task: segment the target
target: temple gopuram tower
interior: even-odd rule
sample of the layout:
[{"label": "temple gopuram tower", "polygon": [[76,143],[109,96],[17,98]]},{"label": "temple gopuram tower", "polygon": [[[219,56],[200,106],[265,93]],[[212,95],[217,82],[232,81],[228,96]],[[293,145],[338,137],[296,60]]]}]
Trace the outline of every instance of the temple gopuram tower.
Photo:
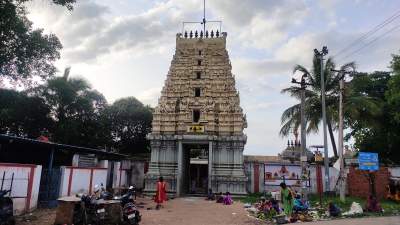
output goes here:
[{"label": "temple gopuram tower", "polygon": [[210,187],[215,192],[224,192],[228,191],[233,194],[246,194],[246,185],[247,179],[244,173],[243,156],[244,146],[247,138],[243,131],[247,126],[246,118],[240,105],[239,94],[235,87],[235,80],[231,70],[231,65],[226,47],[227,33],[216,31],[190,32],[176,34],[176,48],[166,80],[156,107],[153,114],[152,131],[148,136],[151,146],[151,159],[148,172],[145,178],[145,192],[154,192],[157,179],[162,176],[167,183],[169,193],[178,196],[189,194],[205,194]]}]

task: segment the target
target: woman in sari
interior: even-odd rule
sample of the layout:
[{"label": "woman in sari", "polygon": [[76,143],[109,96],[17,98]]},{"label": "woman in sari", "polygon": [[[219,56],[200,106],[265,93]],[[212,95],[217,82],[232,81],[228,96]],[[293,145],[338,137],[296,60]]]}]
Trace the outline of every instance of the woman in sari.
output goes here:
[{"label": "woman in sari", "polygon": [[281,198],[285,215],[287,216],[291,216],[293,209],[293,195],[291,191],[286,185],[285,183],[281,183],[280,185],[281,189]]},{"label": "woman in sari", "polygon": [[160,177],[158,182],[157,183],[157,189],[155,198],[155,202],[157,203],[156,209],[159,209],[162,205],[163,202],[167,200],[166,191],[166,184],[163,180],[163,177]]}]

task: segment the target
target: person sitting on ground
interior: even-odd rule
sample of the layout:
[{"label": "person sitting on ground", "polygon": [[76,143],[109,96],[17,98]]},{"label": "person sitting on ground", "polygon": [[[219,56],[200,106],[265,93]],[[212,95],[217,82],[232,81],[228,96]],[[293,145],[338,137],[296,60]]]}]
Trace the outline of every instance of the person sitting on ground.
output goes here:
[{"label": "person sitting on ground", "polygon": [[340,208],[336,206],[333,202],[330,201],[328,204],[328,210],[329,214],[331,217],[335,217],[339,216],[341,212]]},{"label": "person sitting on ground", "polygon": [[366,204],[365,211],[372,212],[382,212],[382,208],[379,203],[377,199],[372,195],[370,195],[368,199]]},{"label": "person sitting on ground", "polygon": [[215,195],[212,191],[212,189],[209,189],[208,192],[206,200],[213,200],[211,201],[215,200]]},{"label": "person sitting on ground", "polygon": [[231,196],[230,192],[226,192],[226,193],[223,200],[223,204],[225,205],[229,205],[233,204],[233,200]]},{"label": "person sitting on ground", "polygon": [[267,207],[268,209],[268,202],[265,197],[261,197],[259,202],[256,204],[256,208],[260,211],[265,211],[266,209]]},{"label": "person sitting on ground", "polygon": [[224,197],[221,191],[216,197],[216,203],[223,203],[224,201]]},{"label": "person sitting on ground", "polygon": [[293,207],[294,211],[298,212],[301,211],[306,211],[308,208],[306,204],[301,200],[301,196],[300,195],[296,195],[295,199],[294,200],[294,205]]},{"label": "person sitting on ground", "polygon": [[275,199],[271,199],[271,207],[278,213],[276,214],[280,214],[281,210],[279,206],[279,202]]}]

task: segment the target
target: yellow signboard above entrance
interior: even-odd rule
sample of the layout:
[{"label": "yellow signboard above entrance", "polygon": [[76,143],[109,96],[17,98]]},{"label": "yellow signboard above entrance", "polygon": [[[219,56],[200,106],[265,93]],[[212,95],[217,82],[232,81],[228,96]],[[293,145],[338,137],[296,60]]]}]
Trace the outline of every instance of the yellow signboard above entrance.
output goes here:
[{"label": "yellow signboard above entrance", "polygon": [[188,126],[187,131],[188,132],[200,133],[204,133],[205,129],[204,130],[204,126],[198,125],[191,125],[193,126]]}]

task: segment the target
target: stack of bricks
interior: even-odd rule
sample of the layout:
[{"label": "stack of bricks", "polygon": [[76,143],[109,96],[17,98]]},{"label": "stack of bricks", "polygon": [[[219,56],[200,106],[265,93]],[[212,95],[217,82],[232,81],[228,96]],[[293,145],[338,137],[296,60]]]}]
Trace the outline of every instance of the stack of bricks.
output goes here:
[{"label": "stack of bricks", "polygon": [[[349,173],[347,176],[348,194],[351,196],[366,198],[370,195],[370,188],[368,175],[368,171],[359,170],[357,167],[350,167]],[[390,174],[387,167],[381,167],[378,171],[374,172],[375,174],[375,187],[378,200],[384,198],[387,194],[387,190],[386,188],[389,182]]]}]

